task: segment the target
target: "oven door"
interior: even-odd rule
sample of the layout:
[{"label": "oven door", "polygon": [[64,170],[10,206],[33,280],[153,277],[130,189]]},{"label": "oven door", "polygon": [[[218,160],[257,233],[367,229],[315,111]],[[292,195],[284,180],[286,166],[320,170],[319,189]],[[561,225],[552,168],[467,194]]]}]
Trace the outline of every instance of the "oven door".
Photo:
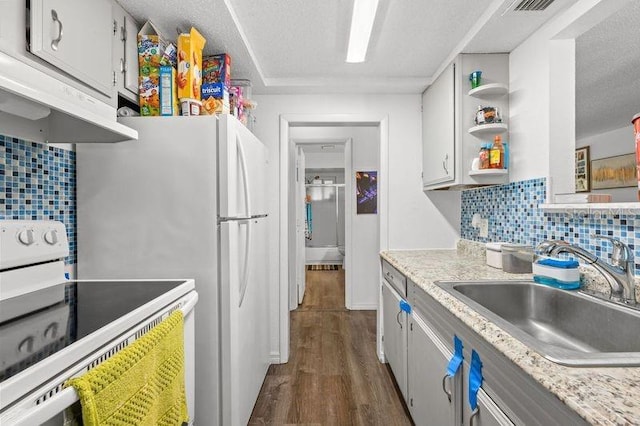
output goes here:
[{"label": "oven door", "polygon": [[70,378],[80,376],[133,342],[177,309],[181,309],[184,317],[185,375],[185,383],[188,409],[189,413],[194,413],[194,393],[195,373],[194,369],[195,353],[194,320],[194,307],[198,300],[198,292],[192,291],[168,307],[158,312],[119,337],[106,344],[101,349],[74,366],[73,370],[63,373],[17,402],[0,415],[0,424],[19,426],[47,425],[62,425],[64,421],[64,413],[67,408],[79,403],[79,398],[74,388],[63,389],[64,382]]}]

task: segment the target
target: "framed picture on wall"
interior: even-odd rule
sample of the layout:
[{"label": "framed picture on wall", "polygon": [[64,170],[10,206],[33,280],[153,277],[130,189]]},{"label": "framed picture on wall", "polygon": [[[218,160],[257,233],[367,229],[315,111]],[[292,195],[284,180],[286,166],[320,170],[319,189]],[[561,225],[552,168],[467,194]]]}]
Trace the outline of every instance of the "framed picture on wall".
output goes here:
[{"label": "framed picture on wall", "polygon": [[357,214],[377,214],[377,171],[358,171],[356,174],[356,192]]},{"label": "framed picture on wall", "polygon": [[591,180],[590,175],[590,150],[589,145],[585,147],[577,148],[575,151],[575,193],[584,192],[588,192],[591,190],[590,183]]},{"label": "framed picture on wall", "polygon": [[614,188],[633,187],[637,185],[636,166],[636,160],[634,152],[629,154],[616,156],[593,160],[591,164],[592,175],[591,182],[593,189],[605,189]]}]

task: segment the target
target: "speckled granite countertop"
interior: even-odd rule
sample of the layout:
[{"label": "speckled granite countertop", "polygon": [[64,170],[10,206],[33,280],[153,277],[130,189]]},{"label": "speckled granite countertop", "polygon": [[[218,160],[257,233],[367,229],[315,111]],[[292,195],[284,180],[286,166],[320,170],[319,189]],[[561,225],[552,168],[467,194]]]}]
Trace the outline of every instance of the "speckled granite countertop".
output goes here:
[{"label": "speckled granite countertop", "polygon": [[546,359],[513,337],[460,301],[439,288],[432,282],[442,280],[474,280],[531,278],[530,274],[522,275],[510,274],[487,266],[478,251],[477,247],[459,246],[459,250],[428,250],[390,251],[382,252],[381,256],[399,270],[431,296],[533,378],[590,423],[598,425],[640,425],[640,367],[626,368],[572,368],[556,364]]}]

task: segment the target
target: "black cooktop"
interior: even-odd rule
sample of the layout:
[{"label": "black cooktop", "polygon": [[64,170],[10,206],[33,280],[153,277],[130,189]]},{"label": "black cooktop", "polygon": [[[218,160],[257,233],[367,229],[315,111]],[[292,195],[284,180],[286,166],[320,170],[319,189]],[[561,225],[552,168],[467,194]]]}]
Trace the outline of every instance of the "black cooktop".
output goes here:
[{"label": "black cooktop", "polygon": [[[64,294],[64,297],[43,308],[24,313],[0,324],[0,346],[4,347],[0,352],[0,383],[72,344],[95,331],[184,283],[184,280],[168,281],[145,281],[67,281],[58,285],[60,295]],[[12,307],[27,305],[26,299],[52,293],[50,288],[3,301],[3,307],[13,305]]]}]

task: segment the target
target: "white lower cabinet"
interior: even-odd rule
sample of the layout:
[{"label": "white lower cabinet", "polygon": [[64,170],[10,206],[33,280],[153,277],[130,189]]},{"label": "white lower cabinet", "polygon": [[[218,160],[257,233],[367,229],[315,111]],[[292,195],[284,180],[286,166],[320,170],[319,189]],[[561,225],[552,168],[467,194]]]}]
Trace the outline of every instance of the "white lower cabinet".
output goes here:
[{"label": "white lower cabinet", "polygon": [[417,426],[426,425],[452,425],[459,424],[461,399],[462,379],[461,369],[452,378],[446,374],[448,364],[453,354],[450,346],[445,345],[434,332],[414,311],[409,319],[408,358],[408,383],[409,393],[408,406],[414,422]]},{"label": "white lower cabinet", "polygon": [[[471,411],[468,402],[464,408],[464,418],[463,425],[476,426],[514,426],[514,424],[493,400],[492,400],[481,387],[478,392],[477,399],[478,404],[475,412]],[[468,391],[467,385],[465,386],[465,395]]]},{"label": "white lower cabinet", "polygon": [[382,290],[383,343],[384,353],[404,398],[407,400],[407,314],[400,309],[401,296],[383,279]]}]

